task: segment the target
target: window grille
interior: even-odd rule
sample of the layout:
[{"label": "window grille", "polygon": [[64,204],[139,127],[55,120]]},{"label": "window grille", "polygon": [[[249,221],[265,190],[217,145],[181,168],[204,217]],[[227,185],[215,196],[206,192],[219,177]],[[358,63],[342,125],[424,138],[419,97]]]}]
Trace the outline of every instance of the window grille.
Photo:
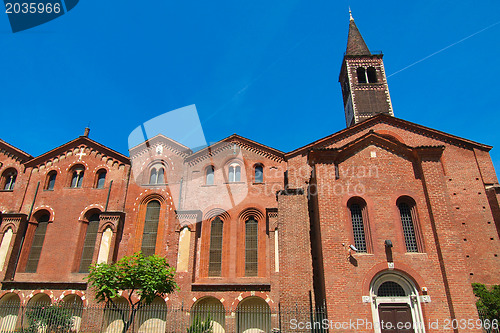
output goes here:
[{"label": "window grille", "polygon": [[210,245],[209,256],[209,270],[208,274],[210,277],[221,276],[222,256],[223,232],[223,224],[222,220],[217,216],[211,223]]},{"label": "window grille", "polygon": [[143,235],[142,242],[141,250],[144,256],[154,255],[155,253],[157,234],[160,212],[161,205],[159,201],[154,200],[147,204]]},{"label": "window grille", "polygon": [[406,292],[404,290],[398,283],[392,281],[388,281],[381,284],[378,289],[377,294],[378,297],[402,297],[406,296]]},{"label": "window grille", "polygon": [[258,223],[254,218],[250,218],[245,224],[245,276],[258,276]]},{"label": "window grille", "polygon": [[35,230],[32,244],[30,250],[26,267],[25,272],[30,273],[34,273],[36,272],[45,237],[46,231],[50,217],[50,216],[46,214],[41,216],[38,220],[38,224]]},{"label": "window grille", "polygon": [[363,218],[362,209],[359,204],[352,204],[350,207],[352,224],[353,230],[354,242],[355,246],[358,251],[356,252],[367,252],[364,224]]},{"label": "window grille", "polygon": [[97,237],[99,225],[99,214],[93,214],[90,218],[86,229],[86,233],[83,248],[80,264],[79,273],[85,273],[89,271],[88,269],[92,261],[94,253],[95,245]]},{"label": "window grille", "polygon": [[414,225],[411,212],[411,209],[409,205],[405,203],[400,203],[399,206],[403,230],[407,252],[418,252],[418,248],[415,234]]}]

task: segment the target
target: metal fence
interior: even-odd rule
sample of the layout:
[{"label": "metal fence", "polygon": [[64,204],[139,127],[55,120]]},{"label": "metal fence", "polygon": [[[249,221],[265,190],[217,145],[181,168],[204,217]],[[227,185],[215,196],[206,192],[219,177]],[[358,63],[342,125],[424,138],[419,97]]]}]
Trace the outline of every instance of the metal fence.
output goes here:
[{"label": "metal fence", "polygon": [[[252,333],[271,332],[288,332],[291,319],[300,322],[318,322],[327,317],[323,308],[313,312],[309,311],[301,311],[297,308],[290,310],[283,310],[278,306],[272,309],[268,306],[249,305],[228,310],[220,305],[201,305],[188,309],[182,307],[176,308],[169,308],[164,304],[152,304],[139,309],[127,331],[136,333],[156,332],[163,333],[172,332],[207,333],[207,327],[211,327],[213,333],[236,332]],[[40,304],[24,306],[17,303],[5,303],[0,306],[0,332],[59,333],[73,332],[90,333],[98,332],[113,333],[121,333],[130,320],[131,311],[129,307],[122,304],[115,307],[107,306],[89,306],[61,304]],[[322,332],[321,329],[314,328],[305,330],[292,330],[296,332]]]}]

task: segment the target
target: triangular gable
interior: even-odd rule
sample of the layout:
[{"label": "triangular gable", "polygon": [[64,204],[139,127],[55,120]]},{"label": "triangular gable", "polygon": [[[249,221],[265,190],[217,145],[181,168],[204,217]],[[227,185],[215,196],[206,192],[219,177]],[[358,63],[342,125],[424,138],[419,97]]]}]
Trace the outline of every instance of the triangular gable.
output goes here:
[{"label": "triangular gable", "polygon": [[67,143],[53,149],[33,159],[26,163],[26,167],[31,167],[46,163],[44,161],[50,160],[64,153],[68,150],[79,146],[84,145],[88,147],[93,148],[100,152],[125,164],[129,165],[130,161],[128,157],[84,136],[81,136]]},{"label": "triangular gable", "polygon": [[474,148],[485,151],[491,150],[492,146],[489,146],[433,129],[404,120],[384,114],[380,114],[355,125],[342,130],[326,137],[313,142],[307,145],[285,154],[287,159],[297,155],[305,153],[309,150],[327,146],[367,129],[379,123],[384,123],[398,128],[403,129],[461,147],[472,149]]},{"label": "triangular gable", "polygon": [[0,153],[2,153],[8,156],[14,157],[14,158],[22,163],[23,163],[33,158],[31,155],[23,151],[4,141],[0,139]]},{"label": "triangular gable", "polygon": [[152,138],[145,141],[129,149],[131,159],[138,155],[141,155],[142,153],[160,145],[166,148],[183,157],[186,157],[192,154],[192,150],[188,147],[183,145],[180,143],[161,134],[158,134]]},{"label": "triangular gable", "polygon": [[234,134],[217,142],[198,151],[187,158],[186,161],[191,164],[195,164],[212,156],[222,151],[235,144],[248,150],[253,151],[269,159],[280,162],[284,160],[284,153],[276,149],[269,147],[236,134]]},{"label": "triangular gable", "polygon": [[339,163],[354,155],[359,151],[371,145],[374,145],[393,153],[404,157],[411,161],[417,160],[422,153],[434,152],[439,153],[443,151],[444,146],[440,145],[434,146],[421,146],[411,147],[393,138],[382,135],[370,130],[369,132],[339,148],[322,148],[309,150],[308,161],[310,164],[321,163]]}]

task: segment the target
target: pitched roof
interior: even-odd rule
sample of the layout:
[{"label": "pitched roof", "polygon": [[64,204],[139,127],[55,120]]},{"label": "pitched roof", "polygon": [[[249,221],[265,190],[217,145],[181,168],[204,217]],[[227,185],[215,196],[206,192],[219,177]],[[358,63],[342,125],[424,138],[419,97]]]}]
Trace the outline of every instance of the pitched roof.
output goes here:
[{"label": "pitched roof", "polygon": [[176,151],[182,155],[185,156],[192,154],[192,150],[188,147],[172,139],[167,137],[162,134],[158,134],[153,137],[129,149],[129,153],[131,158],[137,153],[144,149],[154,145],[158,143],[164,143],[171,147],[175,151]]},{"label": "pitched roof", "polygon": [[431,137],[459,146],[479,149],[485,151],[491,150],[492,146],[486,145],[437,130],[385,114],[378,114],[366,120],[347,128],[292,151],[285,154],[287,159],[296,155],[309,151],[309,150],[319,146],[324,146],[341,140],[349,136],[359,132],[379,123],[384,123],[410,131]]},{"label": "pitched roof", "polygon": [[232,134],[234,135],[229,136],[194,153],[185,160],[192,161],[199,157],[209,155],[216,151],[220,146],[226,143],[236,142],[240,142],[249,146],[256,147],[270,156],[274,156],[282,160],[284,159],[284,153],[278,150],[262,144],[246,138],[236,134]]},{"label": "pitched roof", "polygon": [[106,154],[116,159],[125,164],[130,164],[130,161],[128,157],[101,144],[85,136],[81,136],[75,139],[34,158],[25,164],[28,166],[35,166],[43,162],[44,160],[49,159],[60,154],[60,153],[73,146],[78,146],[84,144],[88,146],[93,147]]},{"label": "pitched roof", "polygon": [[356,25],[354,20],[351,15],[350,19],[347,46],[345,54],[348,55],[371,55],[371,54],[367,46]]},{"label": "pitched roof", "polygon": [[23,162],[28,161],[26,160],[33,159],[31,155],[0,139],[0,150],[4,150],[17,157]]}]

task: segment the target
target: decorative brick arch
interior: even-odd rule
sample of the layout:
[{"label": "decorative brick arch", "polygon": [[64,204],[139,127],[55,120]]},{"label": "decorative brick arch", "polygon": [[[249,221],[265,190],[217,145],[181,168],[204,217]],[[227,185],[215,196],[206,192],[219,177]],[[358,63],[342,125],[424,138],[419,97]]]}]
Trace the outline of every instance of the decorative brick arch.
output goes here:
[{"label": "decorative brick arch", "polygon": [[250,297],[256,297],[260,298],[264,301],[270,306],[275,303],[273,300],[271,300],[266,292],[262,292],[246,291],[248,292],[243,292],[236,298],[235,298],[231,304],[232,309],[236,309],[241,302]]},{"label": "decorative brick arch", "polygon": [[9,223],[3,224],[1,225],[0,230],[0,241],[2,237],[2,235],[9,229],[7,228],[11,228],[14,234],[18,232],[16,224],[12,222],[7,222]]},{"label": "decorative brick arch", "polygon": [[206,220],[208,221],[213,219],[218,216],[224,221],[229,221],[231,217],[229,213],[225,210],[221,208],[215,207],[210,209],[203,215],[203,219],[204,221]]},{"label": "decorative brick arch", "polygon": [[36,218],[35,220],[35,215],[38,215],[39,212],[44,210],[48,212],[50,216],[49,221],[47,222],[51,223],[54,222],[55,218],[55,212],[52,207],[51,207],[47,205],[40,205],[42,206],[38,206],[33,209],[33,215],[32,213],[30,220],[27,222],[33,223],[37,223]]},{"label": "decorative brick arch", "polygon": [[89,304],[88,300],[86,296],[85,292],[78,290],[64,290],[56,300],[57,302],[61,302],[64,298],[65,297],[71,295],[75,295],[79,296],[82,301],[84,306],[88,306]]},{"label": "decorative brick arch", "polygon": [[92,210],[99,210],[99,213],[101,213],[105,211],[104,207],[102,205],[98,204],[92,204],[90,205],[85,207],[82,211],[79,216],[78,221],[87,221],[87,219],[86,215]]},{"label": "decorative brick arch", "polygon": [[18,291],[14,289],[10,289],[12,290],[6,290],[0,293],[0,301],[5,296],[9,294],[14,294],[18,296],[20,300],[21,304],[22,303],[24,296]]},{"label": "decorative brick arch", "polygon": [[424,280],[418,272],[402,262],[398,261],[394,261],[395,269],[388,269],[388,265],[387,262],[382,262],[373,266],[366,274],[363,281],[362,285],[362,289],[363,295],[369,295],[370,291],[370,287],[373,280],[377,276],[382,273],[387,272],[387,273],[392,272],[399,273],[405,276],[412,281],[417,289],[421,290],[422,287],[426,285]]}]

